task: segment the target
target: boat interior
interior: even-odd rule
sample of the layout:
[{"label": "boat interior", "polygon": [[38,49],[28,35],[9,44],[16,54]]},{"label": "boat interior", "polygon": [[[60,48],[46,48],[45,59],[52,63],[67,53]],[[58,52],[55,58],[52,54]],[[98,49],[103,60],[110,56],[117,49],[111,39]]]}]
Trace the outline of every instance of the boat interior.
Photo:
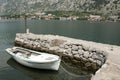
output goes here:
[{"label": "boat interior", "polygon": [[15,49],[10,50],[16,55],[18,55],[22,57],[29,58],[31,56],[37,56],[42,54],[34,53],[31,51],[27,51],[29,50],[19,48],[15,48]]}]

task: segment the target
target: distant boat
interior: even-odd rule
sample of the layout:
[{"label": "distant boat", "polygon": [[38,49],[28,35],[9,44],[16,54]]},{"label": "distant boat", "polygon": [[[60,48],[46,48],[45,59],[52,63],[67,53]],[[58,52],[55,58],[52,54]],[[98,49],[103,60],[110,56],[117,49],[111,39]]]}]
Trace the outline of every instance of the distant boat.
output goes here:
[{"label": "distant boat", "polygon": [[60,65],[61,60],[59,56],[51,54],[40,52],[35,51],[19,47],[14,47],[12,48],[7,48],[6,51],[19,63],[25,66],[34,68],[43,69],[58,70]]}]

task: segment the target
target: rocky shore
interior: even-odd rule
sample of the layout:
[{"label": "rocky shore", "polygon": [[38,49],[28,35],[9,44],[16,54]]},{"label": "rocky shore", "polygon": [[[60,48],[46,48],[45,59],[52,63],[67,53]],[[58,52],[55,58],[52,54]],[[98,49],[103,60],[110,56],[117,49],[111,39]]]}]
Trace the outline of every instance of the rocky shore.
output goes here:
[{"label": "rocky shore", "polygon": [[[95,75],[90,79],[93,80],[120,80],[120,77],[117,75],[120,75],[120,62],[117,60],[119,60],[120,52],[120,47],[118,46],[109,45],[105,44],[98,43],[87,41],[70,38],[56,35],[40,35],[29,33],[31,34],[24,34],[18,33],[20,34],[16,34],[15,43],[16,46],[20,46],[34,50],[40,51],[44,51],[47,52],[61,56],[64,61],[66,61],[70,62],[76,66],[85,70],[96,71]],[[113,74],[115,75],[112,75]]]}]

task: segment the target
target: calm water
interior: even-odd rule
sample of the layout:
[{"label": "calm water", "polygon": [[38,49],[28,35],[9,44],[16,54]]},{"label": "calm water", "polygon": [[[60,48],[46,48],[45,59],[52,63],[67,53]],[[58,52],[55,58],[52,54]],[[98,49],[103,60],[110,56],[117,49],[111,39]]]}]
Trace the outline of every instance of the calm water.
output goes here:
[{"label": "calm water", "polygon": [[[27,68],[17,63],[12,59],[10,59],[10,57],[5,51],[6,48],[11,47],[14,45],[15,34],[18,33],[23,33],[25,30],[24,25],[24,21],[16,20],[1,20],[0,23],[0,80],[89,80],[91,76],[86,73],[81,71],[77,72],[79,70],[67,66],[62,63],[58,72],[54,71],[40,70],[35,69]],[[60,35],[75,38],[86,40],[94,41],[104,43],[116,45],[120,45],[120,36],[119,38],[120,32],[120,22],[97,22],[93,23],[86,21],[58,21],[50,20],[52,21],[36,20],[31,20],[33,21],[28,21],[28,25],[32,33],[43,34],[49,34]]]}]

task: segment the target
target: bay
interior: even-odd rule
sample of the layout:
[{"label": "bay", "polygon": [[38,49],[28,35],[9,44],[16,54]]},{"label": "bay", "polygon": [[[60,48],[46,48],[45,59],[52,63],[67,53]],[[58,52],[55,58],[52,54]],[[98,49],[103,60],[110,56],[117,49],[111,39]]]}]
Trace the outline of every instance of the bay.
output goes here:
[{"label": "bay", "polygon": [[[25,33],[24,20],[0,20],[0,80],[22,80],[62,80],[90,80],[91,75],[86,72],[87,73],[81,71],[76,73],[74,72],[78,70],[72,68],[73,72],[71,72],[71,68],[67,67],[62,64],[61,63],[60,70],[56,72],[52,71],[37,70],[35,69],[27,68],[17,63],[12,59],[10,57],[6,52],[5,50],[6,48],[14,46],[14,41],[16,33]],[[50,20],[29,20],[28,19],[27,24],[30,29],[30,32],[37,34],[50,34],[63,36],[80,39],[91,41],[99,42],[102,43],[116,45],[120,45],[120,36],[119,38],[120,32],[120,26],[119,28],[120,22],[98,22],[80,21],[68,21]],[[43,76],[43,78],[40,77]],[[9,77],[6,77],[7,76]]]}]

